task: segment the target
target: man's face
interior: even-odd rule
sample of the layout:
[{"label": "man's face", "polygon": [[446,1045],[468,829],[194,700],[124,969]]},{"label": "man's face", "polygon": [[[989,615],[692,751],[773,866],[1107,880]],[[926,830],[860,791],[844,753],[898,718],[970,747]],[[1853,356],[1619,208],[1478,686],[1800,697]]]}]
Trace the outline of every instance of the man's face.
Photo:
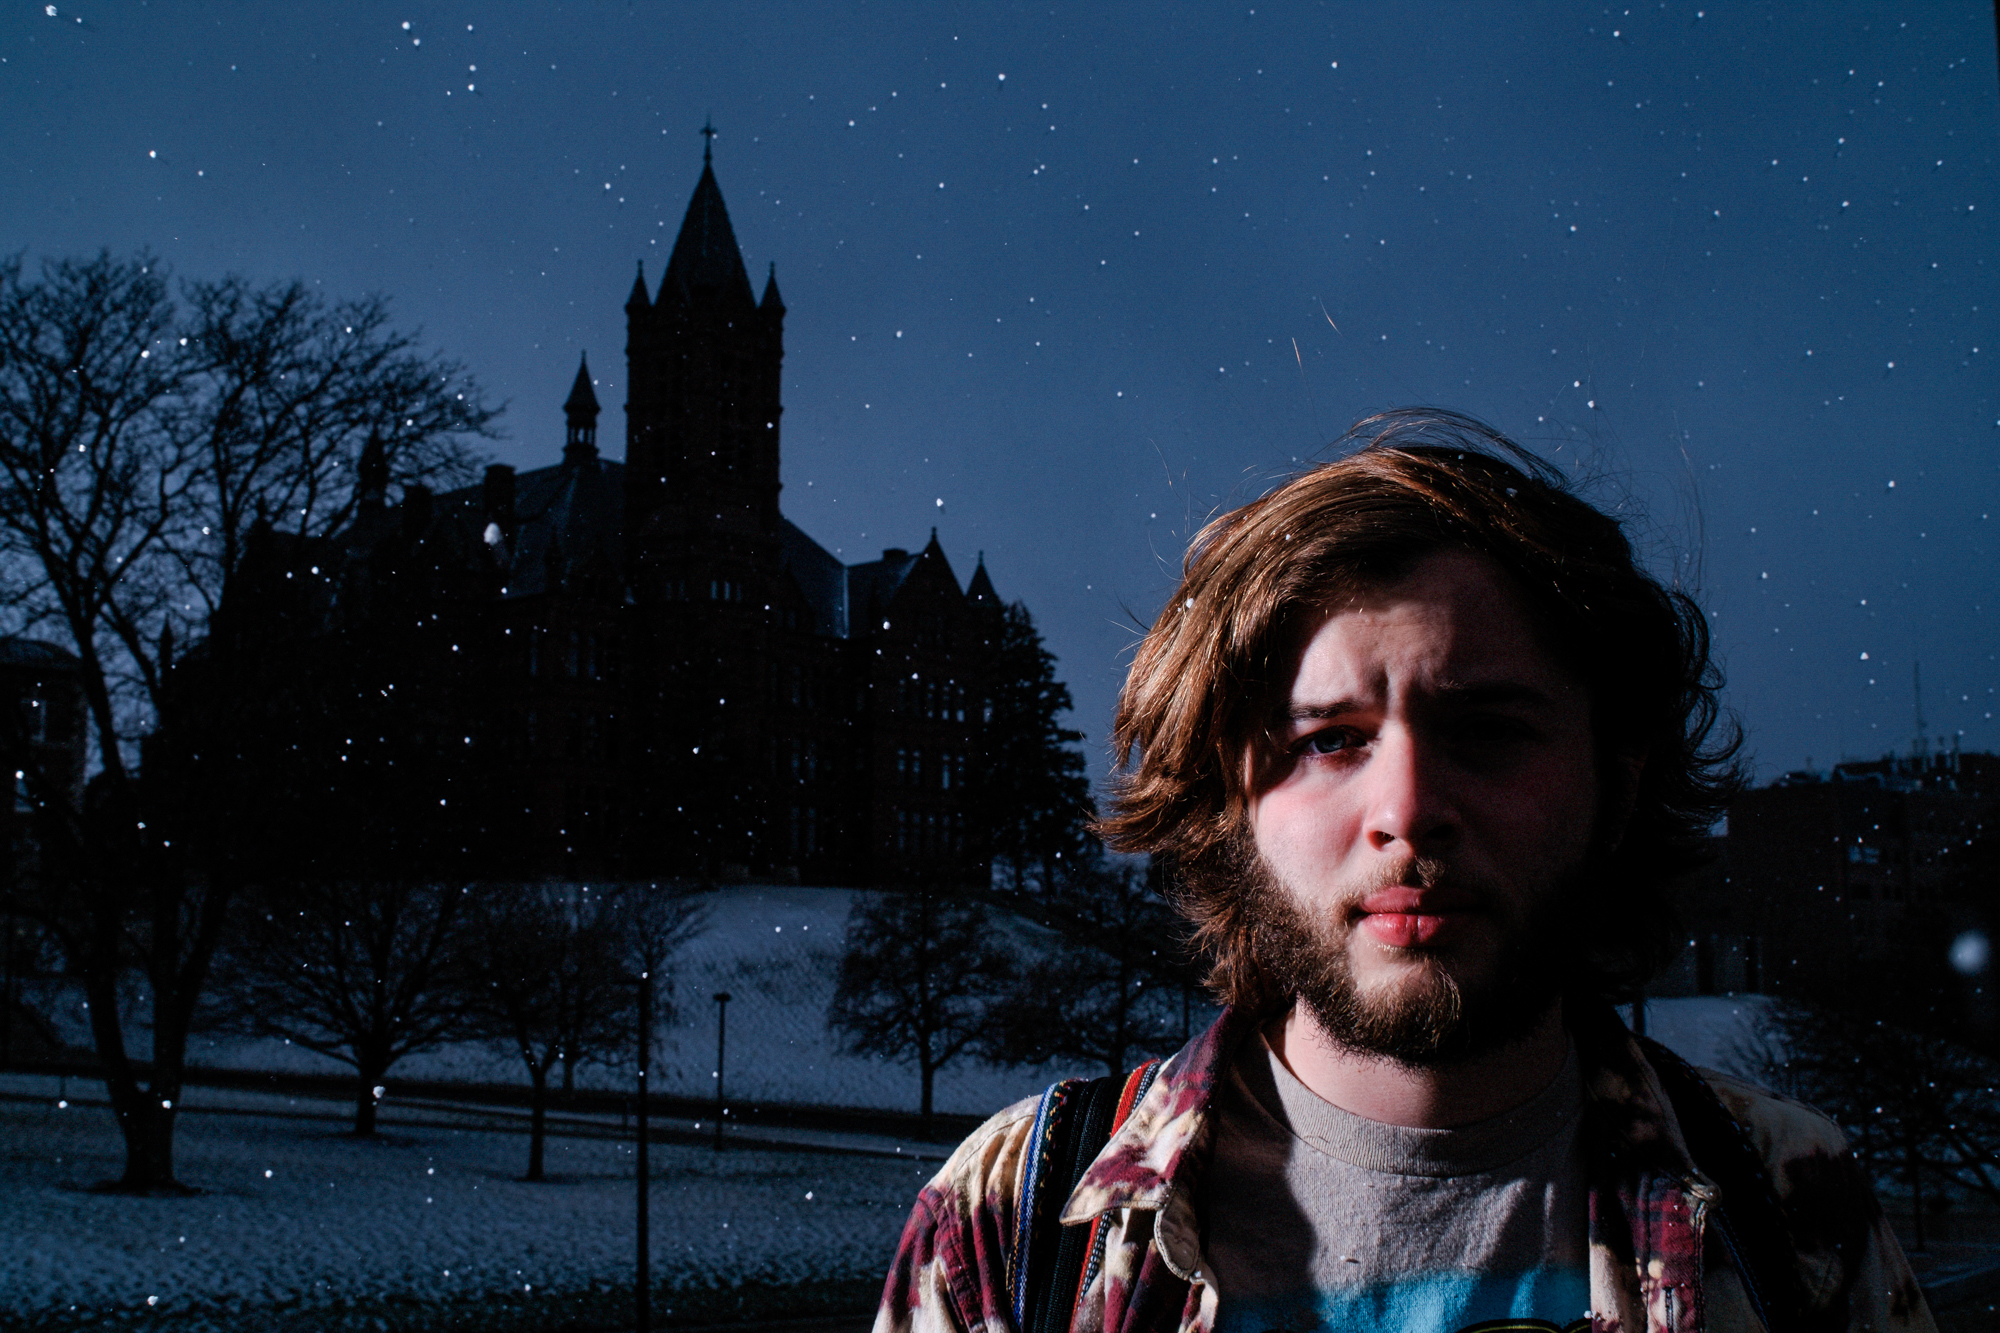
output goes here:
[{"label": "man's face", "polygon": [[1257,855],[1249,889],[1259,916],[1259,956],[1329,1035],[1344,1046],[1418,1065],[1467,1055],[1522,1035],[1554,1004],[1597,819],[1599,795],[1587,691],[1536,639],[1521,594],[1493,562],[1467,551],[1432,553],[1400,581],[1335,604],[1305,644],[1275,738],[1277,753],[1251,757],[1249,827]]}]

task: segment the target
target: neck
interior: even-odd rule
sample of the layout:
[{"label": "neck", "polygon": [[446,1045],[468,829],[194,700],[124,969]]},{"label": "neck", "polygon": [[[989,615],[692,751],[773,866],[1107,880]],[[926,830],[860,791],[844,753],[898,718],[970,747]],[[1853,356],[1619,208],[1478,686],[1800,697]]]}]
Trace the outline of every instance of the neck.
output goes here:
[{"label": "neck", "polygon": [[1453,1063],[1433,1066],[1411,1066],[1342,1046],[1298,1004],[1264,1031],[1271,1048],[1303,1085],[1326,1102],[1369,1120],[1411,1128],[1455,1128],[1495,1116],[1525,1104],[1553,1082],[1567,1057],[1569,1042],[1559,1001],[1526,1036],[1515,1042]]}]

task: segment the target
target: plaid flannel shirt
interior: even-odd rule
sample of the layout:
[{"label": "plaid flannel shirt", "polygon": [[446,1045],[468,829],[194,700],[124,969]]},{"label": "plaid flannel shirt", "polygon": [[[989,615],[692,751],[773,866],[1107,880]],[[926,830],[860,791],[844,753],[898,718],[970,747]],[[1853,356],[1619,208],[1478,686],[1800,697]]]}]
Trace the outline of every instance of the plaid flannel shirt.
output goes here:
[{"label": "plaid flannel shirt", "polygon": [[[1573,1025],[1586,1085],[1585,1147],[1589,1186],[1589,1272],[1592,1333],[1754,1333],[1762,1324],[1720,1245],[1705,1243],[1705,1218],[1719,1191],[1696,1170],[1657,1077],[1631,1036],[1607,1010]],[[1219,1297],[1206,1275],[1193,1187],[1210,1156],[1212,1096],[1255,1024],[1230,1010],[1170,1060],[1079,1182],[1061,1216],[1066,1225],[1103,1217],[1104,1256],[1080,1296],[1071,1333],[1210,1333]],[[1936,1333],[1930,1312],[1864,1175],[1834,1124],[1809,1107],[1724,1075],[1701,1073],[1759,1148],[1792,1232],[1799,1285],[1808,1306],[1805,1333]],[[1028,1099],[998,1113],[965,1141],[918,1197],[887,1281],[873,1333],[1018,1333],[1010,1296],[1016,1251],[1016,1205],[1022,1191],[1039,1099]]]}]

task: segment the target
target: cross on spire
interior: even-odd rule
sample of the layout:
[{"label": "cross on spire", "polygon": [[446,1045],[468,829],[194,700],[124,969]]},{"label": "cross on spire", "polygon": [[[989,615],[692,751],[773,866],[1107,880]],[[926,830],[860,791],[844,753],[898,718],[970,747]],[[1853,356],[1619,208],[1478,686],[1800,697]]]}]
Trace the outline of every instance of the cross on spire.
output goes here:
[{"label": "cross on spire", "polygon": [[712,124],[712,116],[705,117],[705,123],[700,132],[704,137],[704,164],[710,163],[711,159],[712,141],[717,133]]}]

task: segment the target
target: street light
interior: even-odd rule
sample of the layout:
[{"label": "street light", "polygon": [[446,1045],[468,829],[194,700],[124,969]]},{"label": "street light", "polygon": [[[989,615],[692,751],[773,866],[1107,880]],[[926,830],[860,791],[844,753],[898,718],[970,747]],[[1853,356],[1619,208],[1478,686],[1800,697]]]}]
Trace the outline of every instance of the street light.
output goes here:
[{"label": "street light", "polygon": [[642,968],[639,977],[638,1012],[638,1072],[636,1104],[636,1159],[637,1199],[635,1315],[636,1333],[651,1333],[649,1260],[650,1240],[649,1197],[650,1179],[649,1156],[649,1060],[652,1037],[652,982],[649,968]]},{"label": "street light", "polygon": [[732,997],[728,991],[719,991],[712,996],[718,1006],[718,1044],[717,1048],[715,1146],[720,1150],[723,1140],[724,1088],[724,1067],[726,1044],[726,1007]]}]

